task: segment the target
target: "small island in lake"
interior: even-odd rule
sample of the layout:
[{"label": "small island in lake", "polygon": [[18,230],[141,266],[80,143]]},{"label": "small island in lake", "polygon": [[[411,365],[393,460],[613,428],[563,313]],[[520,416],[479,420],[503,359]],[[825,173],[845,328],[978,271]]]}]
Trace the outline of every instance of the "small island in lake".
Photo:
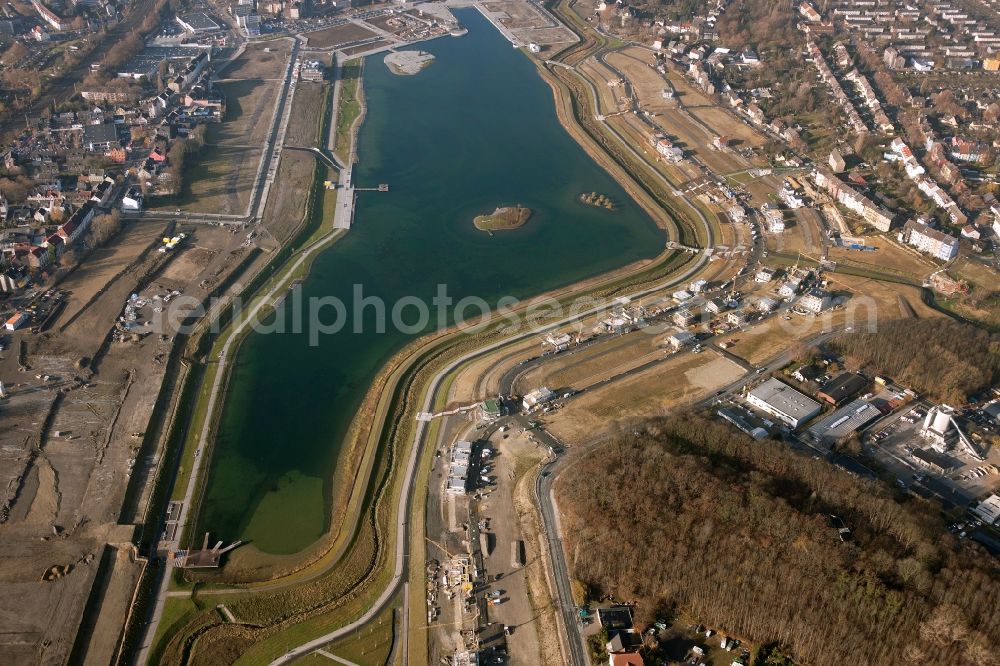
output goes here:
[{"label": "small island in lake", "polygon": [[524,225],[532,215],[532,210],[518,205],[511,207],[499,207],[490,215],[479,215],[474,218],[474,225],[478,230],[490,232],[495,231],[515,229]]},{"label": "small island in lake", "polygon": [[601,207],[610,210],[615,210],[616,208],[614,201],[605,195],[594,192],[580,194],[580,199],[583,203],[597,207]]}]

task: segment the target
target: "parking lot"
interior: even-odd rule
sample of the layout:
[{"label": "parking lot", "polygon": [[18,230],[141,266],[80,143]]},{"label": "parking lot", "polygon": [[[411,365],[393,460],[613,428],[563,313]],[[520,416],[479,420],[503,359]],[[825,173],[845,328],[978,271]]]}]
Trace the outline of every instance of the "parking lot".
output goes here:
[{"label": "parking lot", "polygon": [[942,462],[947,461],[947,467],[943,469],[922,463],[917,456],[917,451],[932,451],[930,444],[921,434],[923,420],[930,405],[922,401],[885,422],[879,424],[868,433],[865,442],[869,451],[895,473],[901,488],[909,488],[936,496],[948,505],[967,505],[995,488],[1000,477],[997,454],[991,450],[986,461],[977,460],[958,445],[939,455]]}]

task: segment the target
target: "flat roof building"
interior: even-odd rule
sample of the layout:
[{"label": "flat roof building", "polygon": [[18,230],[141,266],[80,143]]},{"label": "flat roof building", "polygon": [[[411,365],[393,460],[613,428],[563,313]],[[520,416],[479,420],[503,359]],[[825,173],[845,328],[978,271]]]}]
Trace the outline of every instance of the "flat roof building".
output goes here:
[{"label": "flat roof building", "polygon": [[803,310],[814,314],[818,314],[829,308],[832,302],[832,298],[830,294],[824,290],[816,288],[811,290],[805,294],[799,299],[798,304]]},{"label": "flat roof building", "polygon": [[915,449],[912,455],[921,464],[940,474],[948,474],[956,468],[955,461],[949,456],[933,450],[925,449]]},{"label": "flat roof building", "polygon": [[1000,495],[992,494],[981,502],[974,508],[972,509],[973,513],[986,523],[992,525],[1000,521]]},{"label": "flat roof building", "polygon": [[454,495],[464,494],[467,489],[467,483],[469,463],[472,451],[472,447],[471,442],[465,441],[457,441],[452,449],[446,486],[446,493]]},{"label": "flat roof building", "polygon": [[749,404],[762,411],[777,418],[794,429],[819,413],[821,409],[820,403],[775,378],[771,378],[762,383],[748,393],[746,399]]},{"label": "flat roof building", "polygon": [[807,431],[819,444],[832,445],[850,436],[882,415],[881,411],[866,401],[857,400],[848,404],[822,419]]},{"label": "flat roof building", "polygon": [[556,396],[552,390],[546,387],[541,387],[530,392],[523,396],[522,403],[523,409],[527,411],[539,405],[553,400]]},{"label": "flat roof building", "polygon": [[667,338],[667,342],[672,348],[676,350],[688,345],[693,344],[695,340],[695,336],[687,331],[681,330],[672,334]]},{"label": "flat roof building", "polygon": [[176,17],[176,21],[185,31],[193,33],[214,31],[221,27],[204,12],[195,12]]}]

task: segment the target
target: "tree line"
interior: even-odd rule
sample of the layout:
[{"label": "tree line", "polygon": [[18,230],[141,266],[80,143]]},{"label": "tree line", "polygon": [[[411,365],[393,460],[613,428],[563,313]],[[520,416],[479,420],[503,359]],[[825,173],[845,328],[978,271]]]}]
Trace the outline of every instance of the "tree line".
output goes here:
[{"label": "tree line", "polygon": [[[1000,637],[1000,592],[995,561],[971,545],[958,541],[947,532],[937,510],[925,500],[901,494],[886,486],[856,478],[824,461],[794,453],[776,441],[757,442],[717,421],[692,413],[653,420],[617,435],[569,469],[556,485],[572,573],[595,598],[608,593],[637,603],[637,619],[650,622],[663,607],[751,643],[777,645],[799,663],[827,666],[850,664],[930,663],[981,666],[997,663],[992,648]],[[853,532],[855,539],[843,543],[828,516],[838,515]]]}]

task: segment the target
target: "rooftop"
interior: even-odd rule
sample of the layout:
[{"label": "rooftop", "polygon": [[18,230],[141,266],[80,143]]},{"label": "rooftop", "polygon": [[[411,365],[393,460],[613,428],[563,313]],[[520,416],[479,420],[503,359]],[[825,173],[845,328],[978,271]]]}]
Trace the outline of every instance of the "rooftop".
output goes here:
[{"label": "rooftop", "polygon": [[799,421],[810,416],[820,409],[820,404],[816,401],[775,378],[770,378],[752,390],[750,395],[769,405],[776,410]]},{"label": "rooftop", "polygon": [[824,384],[817,395],[835,404],[839,403],[859,392],[867,386],[868,380],[864,377],[858,374],[850,372],[844,372]]},{"label": "rooftop", "polygon": [[820,441],[835,442],[849,436],[881,415],[881,411],[868,402],[860,400],[855,400],[834,412],[821,420],[809,429],[809,433]]}]

